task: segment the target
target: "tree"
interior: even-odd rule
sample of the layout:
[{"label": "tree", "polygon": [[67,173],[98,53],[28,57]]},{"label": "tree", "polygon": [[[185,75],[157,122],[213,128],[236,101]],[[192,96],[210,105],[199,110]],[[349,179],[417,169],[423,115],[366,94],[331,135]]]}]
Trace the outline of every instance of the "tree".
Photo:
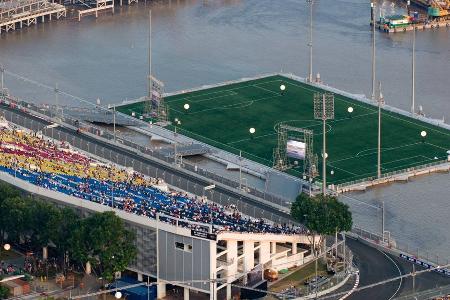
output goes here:
[{"label": "tree", "polygon": [[72,248],[74,258],[84,265],[88,261],[95,270],[99,271],[99,275],[109,281],[112,281],[116,272],[123,271],[131,262],[135,257],[137,252],[133,243],[134,235],[129,231],[125,229],[123,221],[112,212],[106,212],[102,213],[96,213],[87,218],[82,220],[81,225],[74,233]]},{"label": "tree", "polygon": [[56,239],[58,227],[60,226],[61,218],[61,211],[51,204],[45,202],[39,201],[29,201],[29,218],[30,222],[28,223],[27,234],[29,241],[37,250],[43,247],[47,247],[50,241]]},{"label": "tree", "polygon": [[4,286],[0,285],[0,299],[6,299],[8,298],[10,293],[8,288]]},{"label": "tree", "polygon": [[27,228],[29,224],[29,218],[30,214],[29,203],[23,198],[19,196],[5,198],[2,202],[0,209],[2,215],[1,219],[2,235],[2,239],[7,235],[10,241],[20,242],[20,239],[24,237],[24,233]]},{"label": "tree", "polygon": [[68,259],[68,257],[66,257],[70,252],[76,230],[81,226],[80,223],[81,221],[79,216],[75,213],[73,209],[67,208],[63,208],[58,215],[57,226],[55,231],[55,235],[52,240],[56,247],[56,252],[59,259],[63,261],[63,266],[65,266]]},{"label": "tree", "polygon": [[[315,235],[320,235],[320,239],[319,243],[321,245],[326,235],[333,235],[338,232],[347,231],[351,230],[352,224],[352,216],[347,205],[338,201],[336,197],[329,195],[323,196],[322,194],[312,197],[302,193],[296,199],[291,208],[291,216],[297,221],[305,225],[308,229],[312,231],[312,241],[315,241]],[[315,255],[318,255],[318,249],[313,249]]]},{"label": "tree", "polygon": [[[0,210],[2,213],[2,218],[0,218],[0,246],[4,246],[3,245],[5,241],[6,233],[6,228],[8,225],[9,220],[5,219],[4,217],[6,213],[8,208],[4,205],[5,200],[9,198],[14,198],[19,196],[19,193],[17,189],[12,188],[12,186],[8,184],[4,183],[0,183]],[[0,251],[1,253],[1,248]]]}]

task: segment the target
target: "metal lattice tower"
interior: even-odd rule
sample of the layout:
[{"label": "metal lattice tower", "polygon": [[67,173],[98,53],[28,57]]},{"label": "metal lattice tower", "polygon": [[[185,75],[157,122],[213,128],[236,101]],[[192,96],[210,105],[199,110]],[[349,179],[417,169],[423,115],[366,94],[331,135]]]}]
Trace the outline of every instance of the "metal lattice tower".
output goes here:
[{"label": "metal lattice tower", "polygon": [[161,98],[158,104],[156,114],[156,118],[159,123],[162,123],[167,124],[167,123],[169,119],[169,114],[168,107],[164,100],[164,98]]},{"label": "metal lattice tower", "polygon": [[152,77],[152,73],[151,46],[152,30],[151,9],[149,12],[149,26],[148,47],[148,70],[147,79],[148,83],[147,92],[147,97],[145,103],[144,111],[144,115],[148,115],[147,116],[151,114],[153,110],[152,99],[153,98],[152,94],[153,82]]},{"label": "metal lattice tower", "polygon": [[295,166],[289,159],[287,155],[287,143],[289,139],[297,140],[301,141],[305,143],[305,156],[303,164],[303,174],[309,176],[315,173],[314,169],[317,169],[317,162],[315,162],[313,150],[313,131],[307,129],[295,127],[283,124],[280,124],[277,129],[278,135],[278,143],[276,147],[273,152],[273,168],[280,170],[286,170],[291,168]]},{"label": "metal lattice tower", "polygon": [[289,163],[287,157],[286,149],[287,139],[287,129],[281,125],[278,127],[277,142],[277,147],[274,149],[273,154],[273,168],[277,169],[282,171],[290,168]]},{"label": "metal lattice tower", "polygon": [[322,120],[323,124],[323,134],[322,163],[322,192],[325,196],[326,192],[326,160],[328,155],[326,151],[326,120],[334,119],[334,94],[330,93],[314,93],[314,118],[317,119]]}]

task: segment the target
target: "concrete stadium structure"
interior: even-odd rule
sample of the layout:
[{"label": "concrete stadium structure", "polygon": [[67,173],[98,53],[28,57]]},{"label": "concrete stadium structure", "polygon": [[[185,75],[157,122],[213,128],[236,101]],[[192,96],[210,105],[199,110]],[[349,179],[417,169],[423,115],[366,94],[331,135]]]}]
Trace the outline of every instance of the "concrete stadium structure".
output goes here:
[{"label": "concrete stadium structure", "polygon": [[[81,216],[86,216],[94,212],[114,211],[118,216],[124,220],[127,228],[136,234],[135,244],[139,253],[136,258],[127,269],[136,273],[138,280],[143,280],[145,276],[158,282],[158,298],[166,297],[166,284],[178,286],[184,288],[184,299],[188,299],[190,292],[209,294],[210,299],[232,299],[232,283],[242,286],[258,287],[264,282],[263,271],[268,268],[279,270],[305,264],[313,259],[310,249],[313,242],[312,237],[306,234],[284,234],[220,231],[213,231],[212,225],[179,219],[165,215],[157,215],[156,219],[145,217],[69,195],[47,188],[41,187],[5,172],[0,172],[0,180],[15,186],[39,200],[51,202],[60,207],[70,207],[77,211]],[[196,226],[196,231],[185,227],[187,223]],[[174,187],[162,186],[156,188],[174,190]],[[164,216],[165,222],[159,219]],[[167,219],[172,219],[169,224]]]},{"label": "concrete stadium structure", "polygon": [[[115,213],[125,221],[127,228],[136,234],[135,244],[138,250],[137,256],[128,269],[136,273],[139,280],[142,280],[144,275],[156,279],[158,283],[158,298],[166,297],[166,284],[184,287],[184,299],[189,299],[189,291],[194,291],[209,294],[211,299],[231,299],[232,293],[232,283],[237,283],[251,287],[259,286],[263,281],[263,270],[269,268],[278,270],[304,264],[312,260],[313,256],[309,249],[312,239],[309,235],[292,235],[284,234],[223,232],[213,233],[209,224],[194,223],[208,228],[208,232],[192,230],[178,225],[178,220],[173,218],[175,225],[141,216],[115,209]],[[0,171],[0,180],[13,185],[39,199],[51,202],[60,207],[70,207],[74,209],[81,215],[86,216],[94,212],[101,212],[112,210],[112,208],[37,186]]]}]

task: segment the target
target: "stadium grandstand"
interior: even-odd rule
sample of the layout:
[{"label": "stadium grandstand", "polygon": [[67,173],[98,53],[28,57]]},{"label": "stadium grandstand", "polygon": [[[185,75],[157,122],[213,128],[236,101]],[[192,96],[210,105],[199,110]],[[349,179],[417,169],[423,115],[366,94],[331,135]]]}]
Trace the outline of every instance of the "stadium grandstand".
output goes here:
[{"label": "stadium grandstand", "polygon": [[193,282],[176,285],[184,290],[185,299],[193,292],[209,294],[210,299],[232,299],[231,283],[237,283],[253,287],[261,287],[264,283],[263,272],[268,268],[278,270],[300,265],[312,260],[311,247],[318,239],[314,240],[303,227],[290,224],[276,224],[264,219],[256,219],[242,214],[233,206],[225,207],[210,201],[206,197],[193,195],[170,187],[161,179],[149,177],[134,171],[87,155],[66,142],[53,140],[44,136],[39,132],[30,131],[16,126],[4,120],[0,120],[0,180],[13,184],[25,191],[61,206],[73,207],[82,214],[98,211],[114,210],[136,234],[137,258],[129,267],[130,271],[136,272],[138,280],[143,280],[144,276],[158,281],[157,298],[166,296],[166,285],[175,282]]}]

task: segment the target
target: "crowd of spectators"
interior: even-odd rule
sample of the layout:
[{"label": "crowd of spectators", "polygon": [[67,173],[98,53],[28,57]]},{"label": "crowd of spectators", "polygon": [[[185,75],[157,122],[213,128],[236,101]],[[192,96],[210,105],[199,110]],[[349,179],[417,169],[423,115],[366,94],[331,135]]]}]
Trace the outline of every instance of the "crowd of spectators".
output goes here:
[{"label": "crowd of spectators", "polygon": [[179,224],[191,227],[195,226],[185,220],[211,225],[215,231],[230,231],[260,233],[294,234],[302,232],[301,228],[286,225],[274,224],[262,219],[256,219],[244,216],[234,207],[225,207],[209,201],[202,197],[191,196],[186,193],[171,191],[167,192],[157,188],[157,184],[161,183],[161,179],[147,177],[132,170],[99,162],[77,151],[69,143],[48,139],[36,133],[17,129],[10,126],[0,128],[0,170],[27,181],[35,185],[108,206],[141,216],[145,216],[154,219],[158,214],[167,216],[166,220],[172,223],[174,218],[180,220]]}]

